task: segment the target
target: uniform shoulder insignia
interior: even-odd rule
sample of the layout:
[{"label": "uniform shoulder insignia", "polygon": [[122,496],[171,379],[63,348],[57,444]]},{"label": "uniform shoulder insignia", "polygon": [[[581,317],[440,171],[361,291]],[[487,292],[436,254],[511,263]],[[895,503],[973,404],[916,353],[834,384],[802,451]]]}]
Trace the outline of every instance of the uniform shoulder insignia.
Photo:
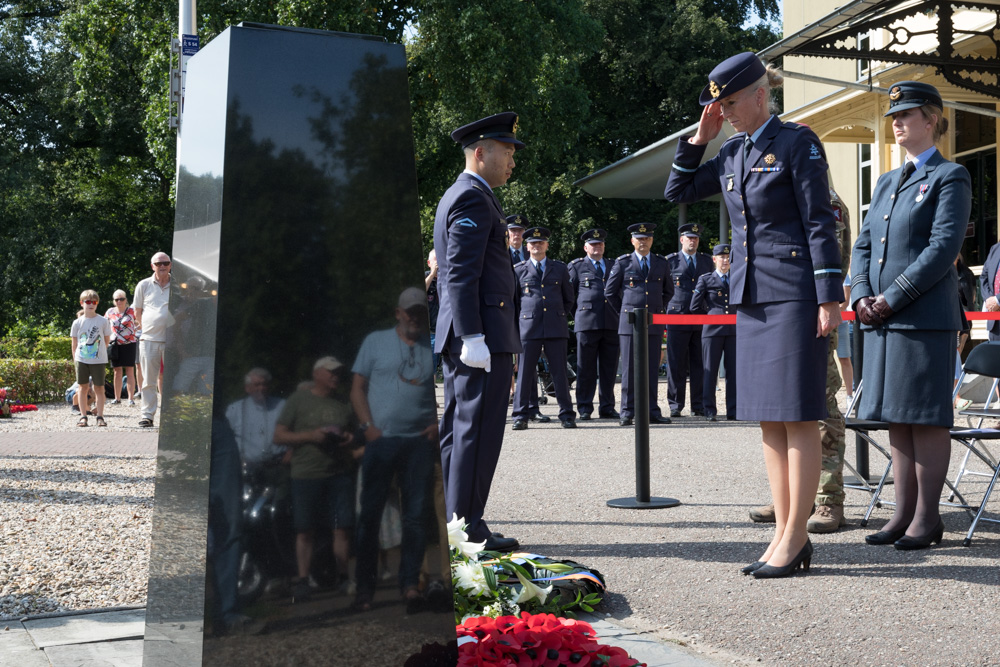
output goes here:
[{"label": "uniform shoulder insignia", "polygon": [[736,141],[738,139],[741,145],[744,141],[745,133],[737,133],[726,140],[723,145],[732,142]]},{"label": "uniform shoulder insignia", "polygon": [[553,264],[558,266],[559,265],[566,266],[566,263],[559,260],[553,259],[552,260]]},{"label": "uniform shoulder insignia", "polygon": [[514,265],[515,267],[519,267],[528,263],[529,260],[522,260]]},{"label": "uniform shoulder insignia", "polygon": [[628,254],[624,254],[617,258],[616,261],[622,261],[627,259],[630,255],[630,254],[626,253]]},{"label": "uniform shoulder insignia", "polygon": [[569,263],[570,266],[574,265],[583,261],[583,258],[576,258],[572,260]]},{"label": "uniform shoulder insignia", "polygon": [[666,257],[665,258],[665,259],[669,259],[674,257],[678,255],[676,251],[665,256],[659,255],[655,254],[657,253],[652,253],[656,256]]},{"label": "uniform shoulder insignia", "polygon": [[782,122],[782,127],[793,130],[798,131],[808,127],[804,125],[796,122],[788,121],[784,121],[786,122]]}]

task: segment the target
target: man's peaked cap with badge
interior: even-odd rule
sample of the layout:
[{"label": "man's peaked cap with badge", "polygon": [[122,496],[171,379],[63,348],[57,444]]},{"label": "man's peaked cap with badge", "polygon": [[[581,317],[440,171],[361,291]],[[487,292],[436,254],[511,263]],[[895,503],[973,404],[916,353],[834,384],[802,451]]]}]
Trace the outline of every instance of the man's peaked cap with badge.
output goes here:
[{"label": "man's peaked cap with badge", "polygon": [[685,223],[678,226],[678,232],[680,236],[696,237],[700,237],[700,226],[694,223]]},{"label": "man's peaked cap with badge", "polygon": [[604,243],[607,237],[607,233],[604,229],[594,228],[588,230],[582,234],[580,238],[586,243]]},{"label": "man's peaked cap with badge", "polygon": [[631,233],[633,238],[640,238],[651,237],[657,225],[654,223],[638,223],[630,226],[626,229]]},{"label": "man's peaked cap with badge", "polygon": [[718,244],[713,247],[713,255],[717,256],[725,254],[730,254],[731,248],[729,244]]},{"label": "man's peaked cap with badge", "polygon": [[543,227],[534,227],[526,230],[524,237],[525,242],[531,243],[532,242],[548,241],[550,234],[550,229]]},{"label": "man's peaked cap with badge", "polygon": [[898,112],[927,105],[931,105],[943,108],[943,101],[937,89],[929,84],[912,81],[901,81],[890,87],[889,92],[890,107],[884,115],[886,117]]},{"label": "man's peaked cap with badge", "polygon": [[530,224],[527,217],[522,214],[516,214],[505,217],[508,229],[518,229],[516,228],[525,229]]},{"label": "man's peaked cap with badge", "polygon": [[516,150],[526,147],[524,143],[516,139],[518,114],[511,112],[503,112],[473,122],[458,128],[451,133],[452,139],[457,142],[464,148],[480,140],[489,139],[514,145]]},{"label": "man's peaked cap with badge", "polygon": [[703,90],[698,101],[701,105],[705,106],[747,88],[766,74],[766,68],[759,58],[752,52],[745,52],[726,59],[714,68],[709,75],[709,83]]}]

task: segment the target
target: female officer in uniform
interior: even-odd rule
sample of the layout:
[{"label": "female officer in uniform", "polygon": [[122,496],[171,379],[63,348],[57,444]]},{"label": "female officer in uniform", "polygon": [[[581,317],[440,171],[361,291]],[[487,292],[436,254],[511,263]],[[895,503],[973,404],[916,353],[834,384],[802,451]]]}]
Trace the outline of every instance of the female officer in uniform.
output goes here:
[{"label": "female officer in uniform", "polygon": [[864,345],[863,386],[858,413],[860,418],[888,421],[896,495],[895,512],[882,531],[865,537],[870,545],[894,544],[899,550],[922,549],[942,540],[943,529],[938,506],[950,458],[949,428],[953,425],[952,392],[956,331],[961,328],[957,275],[952,266],[962,246],[971,208],[970,176],[964,167],[945,160],[933,145],[948,129],[939,92],[929,84],[905,81],[890,87],[888,111],[896,141],[907,152],[904,166],[880,176],[852,256],[853,275],[851,293],[862,328]]},{"label": "female officer in uniform", "polygon": [[[782,122],[768,110],[769,87],[780,85],[781,74],[765,67],[752,52],[731,57],[713,69],[699,101],[704,107],[696,136],[680,141],[664,195],[672,202],[694,202],[722,192],[732,220],[730,303],[737,309],[737,418],[760,421],[765,462],[775,508],[776,534],[758,561],[741,570],[758,578],[784,577],[809,566],[813,549],[805,531],[821,469],[821,443],[817,420],[825,419],[826,337],[840,322],[839,303],[843,298],[840,254],[829,196],[825,154],[817,136],[805,126]],[[718,155],[699,166],[707,144],[719,134],[724,119],[738,131],[722,146]]]}]

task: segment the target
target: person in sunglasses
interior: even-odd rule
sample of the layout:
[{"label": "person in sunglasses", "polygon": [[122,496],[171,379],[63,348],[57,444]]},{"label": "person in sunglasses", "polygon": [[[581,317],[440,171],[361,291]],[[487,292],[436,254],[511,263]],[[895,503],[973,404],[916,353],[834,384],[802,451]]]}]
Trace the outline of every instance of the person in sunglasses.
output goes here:
[{"label": "person in sunglasses", "polygon": [[139,344],[141,371],[143,382],[141,389],[141,417],[139,427],[152,427],[158,400],[158,381],[160,377],[163,356],[166,343],[166,331],[170,317],[169,312],[170,277],[171,259],[166,253],[158,252],[150,259],[154,275],[140,281],[137,285],[134,294],[133,306],[138,326],[142,332]]},{"label": "person in sunglasses", "polygon": [[113,404],[121,404],[123,371],[126,378],[129,404],[135,406],[134,396],[136,387],[135,370],[137,348],[138,344],[136,315],[134,309],[129,305],[126,293],[119,289],[113,295],[114,307],[108,309],[104,316],[112,325],[113,333],[109,355],[114,371],[114,397]]},{"label": "person in sunglasses", "polygon": [[97,426],[102,427],[107,426],[103,416],[105,397],[104,391],[105,371],[108,360],[107,349],[112,331],[111,324],[103,317],[97,314],[99,299],[97,292],[93,290],[84,290],[80,296],[80,304],[82,308],[77,314],[77,318],[71,328],[71,347],[76,369],[76,376],[79,387],[77,394],[81,416],[76,426],[83,427],[88,426],[87,415],[88,411],[87,398],[92,380],[96,397],[95,413]]}]

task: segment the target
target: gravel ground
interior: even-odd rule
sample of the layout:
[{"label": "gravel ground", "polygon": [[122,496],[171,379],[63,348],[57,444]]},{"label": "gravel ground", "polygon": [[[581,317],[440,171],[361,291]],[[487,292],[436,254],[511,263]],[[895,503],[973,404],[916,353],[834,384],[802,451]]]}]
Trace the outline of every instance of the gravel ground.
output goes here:
[{"label": "gravel ground", "polygon": [[[757,425],[728,422],[711,424],[698,417],[683,417],[651,430],[651,495],[678,498],[683,504],[677,508],[639,511],[608,508],[606,500],[635,496],[635,469],[632,431],[607,420],[584,422],[574,431],[565,431],[557,424],[531,425],[526,432],[508,432],[486,513],[492,529],[518,538],[524,548],[541,554],[576,559],[605,573],[611,593],[602,609],[611,620],[663,641],[674,642],[719,663],[790,665],[1000,665],[1000,525],[981,523],[970,548],[960,546],[970,522],[964,511],[945,509],[945,542],[929,550],[910,552],[865,545],[864,536],[879,529],[891,515],[891,508],[876,509],[868,528],[858,526],[869,499],[868,493],[848,490],[846,512],[849,525],[834,534],[811,536],[816,549],[810,573],[780,580],[758,580],[741,575],[738,568],[757,559],[771,537],[773,526],[750,523],[747,509],[770,501]],[[961,485],[974,503],[981,497],[986,483],[980,478]],[[1000,516],[1000,492],[995,493],[987,516]],[[880,471],[885,461],[873,452],[870,466]],[[854,437],[848,439],[847,460],[854,461]],[[660,383],[661,402],[665,403],[666,383]],[[964,450],[952,449],[955,462]],[[554,415],[554,404],[542,408]]]},{"label": "gravel ground", "polygon": [[[4,552],[0,564],[0,619],[48,612],[145,604],[155,459],[151,457],[117,456],[7,456],[0,456],[0,532]],[[65,405],[41,405],[38,412],[21,413],[8,420],[0,420],[0,434],[8,443],[20,432],[80,432],[74,427],[76,419]],[[138,430],[138,408],[109,405],[105,413],[109,430]]]},{"label": "gravel ground", "polygon": [[[71,411],[69,405],[64,403],[38,405],[38,411],[17,413],[10,419],[0,419],[0,433],[33,432],[76,432],[80,413]],[[138,399],[135,406],[128,406],[127,401],[114,406],[109,399],[105,405],[104,416],[108,425],[99,430],[148,432],[153,429],[138,427],[138,421],[142,418]],[[92,415],[88,419],[89,427],[80,428],[81,433],[99,429],[95,423],[95,419]],[[158,428],[160,414],[159,409],[154,416],[154,427]]]}]

